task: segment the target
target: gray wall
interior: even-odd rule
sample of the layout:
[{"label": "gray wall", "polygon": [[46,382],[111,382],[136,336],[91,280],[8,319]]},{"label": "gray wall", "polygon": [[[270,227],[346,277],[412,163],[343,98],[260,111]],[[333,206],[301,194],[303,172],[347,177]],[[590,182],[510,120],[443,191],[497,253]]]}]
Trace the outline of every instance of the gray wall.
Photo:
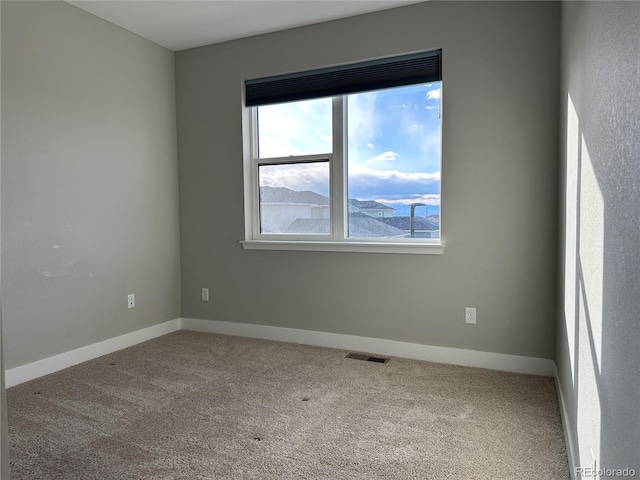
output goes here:
[{"label": "gray wall", "polygon": [[[8,435],[6,394],[5,390],[4,367],[4,360],[2,334],[2,298],[0,293],[0,479],[5,479],[9,477]],[[0,7],[0,51],[1,49],[1,13],[2,9]],[[0,63],[0,80],[1,78],[1,61]],[[0,117],[0,131],[1,129],[1,115]]]},{"label": "gray wall", "polygon": [[[167,50],[63,2],[2,2],[2,245],[3,323],[5,366],[11,368],[179,317],[179,239],[174,54]],[[136,293],[137,308],[126,309],[126,294]]]},{"label": "gray wall", "polygon": [[556,358],[561,389],[567,409],[567,426],[571,436],[576,466],[586,467],[592,464],[591,449],[603,468],[633,468],[640,474],[640,159],[640,2],[566,2],[562,11],[562,38],[561,199],[560,312],[558,326]]},{"label": "gray wall", "polygon": [[[176,56],[180,185],[182,317],[264,324],[545,358],[554,357],[557,284],[557,164],[560,5],[546,2],[431,2],[179,52]],[[244,236],[241,110],[241,80],[315,67],[438,47],[443,49],[444,111],[442,199],[444,254],[419,256],[382,254],[260,251],[244,251],[238,243]],[[466,326],[463,321],[464,306],[477,306],[478,326]],[[211,288],[211,302],[200,302],[200,287]]]}]

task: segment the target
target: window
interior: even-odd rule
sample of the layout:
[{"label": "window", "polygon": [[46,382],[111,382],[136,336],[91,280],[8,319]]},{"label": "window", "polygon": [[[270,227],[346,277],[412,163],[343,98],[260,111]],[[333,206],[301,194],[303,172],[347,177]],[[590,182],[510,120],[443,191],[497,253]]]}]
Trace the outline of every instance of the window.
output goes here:
[{"label": "window", "polygon": [[441,96],[440,51],[410,55],[246,82],[245,202],[246,248],[326,250],[417,253],[440,253],[443,247],[440,234]]}]

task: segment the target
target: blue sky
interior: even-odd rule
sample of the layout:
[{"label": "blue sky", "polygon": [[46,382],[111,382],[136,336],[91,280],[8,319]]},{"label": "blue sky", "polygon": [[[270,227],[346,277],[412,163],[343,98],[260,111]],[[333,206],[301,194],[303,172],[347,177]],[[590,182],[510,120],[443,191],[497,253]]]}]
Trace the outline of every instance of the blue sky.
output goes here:
[{"label": "blue sky", "polygon": [[[364,200],[375,200],[400,209],[413,202],[440,205],[441,83],[435,83],[350,95],[348,103],[348,147],[349,197]],[[259,144],[261,158],[297,155],[327,153],[331,151],[331,99],[320,99],[263,107],[259,107]],[[261,185],[282,186],[296,190],[311,190],[328,196],[328,171],[325,165],[310,164],[305,166],[270,168],[268,173],[261,174]]]}]

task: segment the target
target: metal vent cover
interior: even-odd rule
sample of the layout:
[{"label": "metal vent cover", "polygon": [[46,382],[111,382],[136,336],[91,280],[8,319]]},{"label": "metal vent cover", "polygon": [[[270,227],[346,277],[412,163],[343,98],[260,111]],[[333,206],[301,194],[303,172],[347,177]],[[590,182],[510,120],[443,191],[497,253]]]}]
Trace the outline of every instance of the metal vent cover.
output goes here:
[{"label": "metal vent cover", "polygon": [[347,358],[365,361],[377,363],[386,363],[391,359],[385,357],[373,356],[367,354],[351,352],[347,354],[345,358]]}]

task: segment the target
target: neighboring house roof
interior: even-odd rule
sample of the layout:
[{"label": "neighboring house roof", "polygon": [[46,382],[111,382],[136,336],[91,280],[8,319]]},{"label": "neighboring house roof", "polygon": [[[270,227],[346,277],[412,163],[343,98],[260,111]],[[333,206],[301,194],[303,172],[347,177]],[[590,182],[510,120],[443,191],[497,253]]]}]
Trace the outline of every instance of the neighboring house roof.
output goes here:
[{"label": "neighboring house roof", "polygon": [[365,200],[363,201],[355,199],[349,199],[349,204],[358,208],[362,210],[396,210],[393,208],[375,201],[369,200]]},{"label": "neighboring house roof", "polygon": [[[400,216],[398,217],[381,217],[379,220],[390,226],[406,231],[411,229],[410,217],[406,216]],[[417,230],[427,230],[425,231],[439,230],[439,223],[436,223],[431,220],[424,217],[416,217],[414,219],[414,229]]]},{"label": "neighboring house roof", "polygon": [[406,231],[401,230],[392,226],[386,224],[382,222],[377,218],[372,217],[364,213],[351,213],[349,216],[349,235],[353,237],[358,237],[362,238],[371,237],[400,237],[406,235]]},{"label": "neighboring house roof", "polygon": [[[365,200],[349,199],[349,204],[359,209],[361,212],[349,213],[349,235],[355,237],[399,237],[405,235],[410,229],[410,217],[406,216],[394,217],[372,217],[362,212],[368,210],[395,210],[394,208],[372,200]],[[328,206],[330,202],[328,197],[319,194],[311,191],[296,191],[283,187],[276,187],[262,186],[260,190],[260,203],[275,204],[298,204],[322,206]],[[298,218],[290,225],[284,233],[319,234],[327,234],[330,230],[330,220],[325,218]],[[424,231],[435,231],[439,230],[438,215],[432,215],[427,218],[414,216],[414,229]]]},{"label": "neighboring house roof", "polygon": [[329,198],[311,191],[296,191],[283,187],[276,187],[262,186],[260,189],[260,199],[261,203],[273,203],[296,204],[325,205],[329,205]]},{"label": "neighboring house roof", "polygon": [[330,234],[330,220],[325,218],[298,218],[288,227],[284,233],[301,234]]}]

